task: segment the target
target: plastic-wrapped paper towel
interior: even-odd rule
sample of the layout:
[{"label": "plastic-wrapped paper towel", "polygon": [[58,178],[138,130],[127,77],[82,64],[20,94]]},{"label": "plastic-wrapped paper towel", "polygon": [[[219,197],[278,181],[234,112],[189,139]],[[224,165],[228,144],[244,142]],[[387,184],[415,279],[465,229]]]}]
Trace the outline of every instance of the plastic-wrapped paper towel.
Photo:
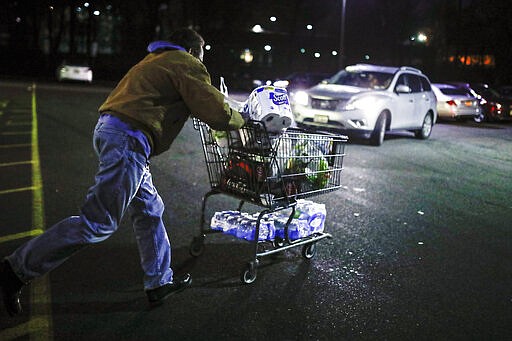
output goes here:
[{"label": "plastic-wrapped paper towel", "polygon": [[272,86],[262,86],[253,90],[248,99],[244,108],[250,115],[251,119],[264,122],[268,132],[281,132],[281,130],[291,126],[293,122],[293,116],[290,105],[288,95],[286,89]]}]

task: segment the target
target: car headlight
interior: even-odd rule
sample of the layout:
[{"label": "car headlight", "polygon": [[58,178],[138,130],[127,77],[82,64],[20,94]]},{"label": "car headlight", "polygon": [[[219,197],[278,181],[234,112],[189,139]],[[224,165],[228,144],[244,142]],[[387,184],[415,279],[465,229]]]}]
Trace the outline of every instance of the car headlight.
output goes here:
[{"label": "car headlight", "polygon": [[300,105],[307,106],[309,102],[309,95],[304,91],[297,91],[294,96],[294,99],[295,103]]},{"label": "car headlight", "polygon": [[285,88],[289,85],[289,81],[287,80],[278,80],[273,83],[274,86],[279,87]]},{"label": "car headlight", "polygon": [[345,110],[360,110],[365,111],[370,110],[374,107],[375,107],[377,100],[377,98],[373,97],[369,96],[371,97],[364,97],[351,100],[345,105]]}]

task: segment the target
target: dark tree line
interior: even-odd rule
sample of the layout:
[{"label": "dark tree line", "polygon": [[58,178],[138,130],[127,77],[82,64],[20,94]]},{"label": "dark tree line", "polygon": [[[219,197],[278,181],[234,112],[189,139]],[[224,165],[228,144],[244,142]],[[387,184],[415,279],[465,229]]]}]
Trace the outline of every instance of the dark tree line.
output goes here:
[{"label": "dark tree line", "polygon": [[[83,0],[1,0],[0,23],[0,52],[12,60],[2,65],[3,69],[19,63],[20,58],[27,59],[26,65],[45,63],[50,70],[53,63],[65,55],[83,54],[106,64],[117,63],[122,69],[144,55],[146,43],[154,39],[162,39],[176,27],[187,26],[197,29],[215,48],[210,52],[211,62],[221,69],[233,66],[240,49],[250,41],[254,44],[264,44],[264,40],[270,40],[275,47],[275,54],[271,64],[274,68],[295,70],[321,67],[327,71],[334,71],[338,65],[334,62],[320,64],[313,61],[303,62],[296,55],[301,46],[327,46],[338,47],[340,30],[341,0],[288,0],[276,1],[262,0],[257,2],[213,0],[155,0],[137,1],[115,0],[91,0],[87,9]],[[469,54],[494,55],[496,82],[511,83],[512,27],[508,22],[512,16],[512,6],[510,0],[442,0],[434,1],[400,0],[347,0],[346,14],[346,62],[363,62],[363,55],[368,54],[372,57],[369,62],[396,65],[415,62],[417,56],[421,57],[421,66],[429,72],[444,74],[447,55],[463,56]],[[100,25],[107,16],[114,21],[110,43],[114,47],[109,55],[98,54],[97,42],[106,39]],[[406,39],[421,26],[430,34],[428,44],[424,46],[406,45]],[[266,34],[258,36],[249,31],[251,24],[267,18],[271,12],[279,18],[278,23],[263,22],[268,30]],[[473,68],[472,76],[488,77],[489,69]],[[467,66],[450,64],[447,69],[468,72]],[[308,32],[304,30],[305,23],[312,23],[316,29]],[[93,14],[94,10],[101,11],[100,17]],[[266,62],[260,53],[257,60]],[[38,56],[31,59],[27,55]]]}]

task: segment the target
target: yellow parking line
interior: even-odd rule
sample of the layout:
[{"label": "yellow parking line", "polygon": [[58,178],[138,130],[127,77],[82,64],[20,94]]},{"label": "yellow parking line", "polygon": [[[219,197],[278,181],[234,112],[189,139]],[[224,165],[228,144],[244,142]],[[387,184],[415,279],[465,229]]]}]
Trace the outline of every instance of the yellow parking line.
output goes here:
[{"label": "yellow parking line", "polygon": [[14,144],[0,145],[0,149],[14,148],[27,147],[31,147],[31,144],[27,143],[23,143],[25,144]]},{"label": "yellow parking line", "polygon": [[[33,281],[30,286],[30,316],[28,322],[17,326],[0,331],[0,340],[9,340],[23,337],[28,335],[31,340],[40,340],[45,341],[53,339],[53,325],[51,307],[51,294],[49,276],[45,275]],[[36,84],[34,83],[31,89],[32,93],[31,108],[32,106],[32,128],[30,132],[31,136],[32,158],[32,186],[28,187],[1,191],[0,194],[4,194],[22,191],[31,190],[33,195],[32,218],[32,229],[29,231],[0,238],[0,242],[2,241],[39,235],[44,232],[45,227],[43,193],[38,141],[38,131],[36,103]],[[18,147],[26,147],[26,145],[18,145]]]},{"label": "yellow parking line", "polygon": [[[40,320],[43,321],[39,324],[42,328],[35,333],[31,335],[31,339],[46,340],[53,340],[51,303],[51,291],[49,278],[48,274],[32,282],[30,295],[31,297],[31,316],[29,322],[35,323]],[[36,96],[36,84],[33,82],[32,91],[32,133],[31,137],[32,147],[32,185],[36,188],[33,192],[33,230],[45,230],[43,193],[38,140],[38,130]]]},{"label": "yellow parking line", "polygon": [[24,121],[16,122],[12,120],[8,120],[6,123],[6,126],[26,126],[31,125],[31,122]]},{"label": "yellow parking line", "polygon": [[8,136],[21,135],[29,135],[33,134],[29,131],[14,131],[10,132],[1,132],[0,135]]},{"label": "yellow parking line", "polygon": [[45,317],[36,318],[32,319],[25,323],[18,325],[17,326],[0,331],[0,337],[2,337],[2,340],[11,340],[20,339],[25,336],[30,335],[38,335],[45,332],[49,328],[48,321]]},{"label": "yellow parking line", "polygon": [[31,161],[22,161],[16,162],[0,163],[0,167],[6,167],[22,165],[28,164],[32,164],[34,162],[30,160]]},{"label": "yellow parking line", "polygon": [[15,193],[20,192],[29,191],[33,191],[37,188],[35,186],[31,186],[29,187],[14,188],[12,189],[0,190],[0,195]]},{"label": "yellow parking line", "polygon": [[11,241],[25,238],[30,237],[34,237],[43,233],[44,231],[40,229],[34,229],[29,231],[28,231],[9,235],[0,237],[0,243],[8,242]]}]

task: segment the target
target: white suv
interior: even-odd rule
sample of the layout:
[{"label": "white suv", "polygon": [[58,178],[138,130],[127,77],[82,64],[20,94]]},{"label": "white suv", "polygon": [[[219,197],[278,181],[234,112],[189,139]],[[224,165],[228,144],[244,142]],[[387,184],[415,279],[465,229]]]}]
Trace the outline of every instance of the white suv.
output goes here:
[{"label": "white suv", "polygon": [[391,67],[362,64],[358,64],[347,67],[329,79],[307,90],[295,93],[292,100],[292,108],[297,124],[339,130],[350,136],[355,135],[370,139],[371,144],[378,146],[382,144],[386,131],[395,130],[411,130],[417,138],[426,139],[430,136],[433,126],[437,119],[436,98],[431,88],[430,81],[420,70],[410,67]]}]

